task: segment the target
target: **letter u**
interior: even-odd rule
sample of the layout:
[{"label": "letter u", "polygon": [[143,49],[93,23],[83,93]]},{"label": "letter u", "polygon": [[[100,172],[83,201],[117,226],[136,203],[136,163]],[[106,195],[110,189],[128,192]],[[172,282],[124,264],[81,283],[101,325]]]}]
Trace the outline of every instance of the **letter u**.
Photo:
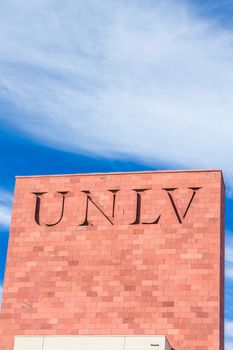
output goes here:
[{"label": "letter u", "polygon": [[[41,201],[43,195],[47,193],[48,192],[34,192],[32,193],[36,196],[35,213],[35,217],[34,215],[35,221],[38,225],[41,225],[40,219],[40,215]],[[62,219],[63,218],[65,201],[65,196],[67,195],[68,191],[64,192],[64,191],[60,192],[56,192],[62,196],[62,200],[61,213],[59,218],[56,222],[51,224],[47,224],[45,223],[44,225],[48,226],[48,227],[57,225]]]}]

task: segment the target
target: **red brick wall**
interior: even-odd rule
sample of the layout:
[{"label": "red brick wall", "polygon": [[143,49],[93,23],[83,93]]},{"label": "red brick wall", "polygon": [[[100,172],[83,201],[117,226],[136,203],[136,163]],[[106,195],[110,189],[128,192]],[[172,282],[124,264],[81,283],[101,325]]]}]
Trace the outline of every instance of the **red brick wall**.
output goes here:
[{"label": "red brick wall", "polygon": [[[10,239],[0,321],[0,350],[12,350],[14,335],[98,335],[105,334],[166,335],[175,350],[223,350],[223,285],[224,187],[220,171],[168,172],[28,177],[17,178],[16,183]],[[48,192],[40,196],[41,204],[35,220],[36,195],[32,192]],[[44,224],[55,224],[61,216],[62,198],[61,191],[66,191],[63,216],[60,222],[52,227]],[[108,190],[119,190],[115,195],[114,219],[112,216],[113,193]],[[85,220],[88,195],[88,225],[80,226]],[[193,199],[184,218],[185,211],[193,195]],[[143,192],[133,191],[136,189],[149,189]],[[90,191],[89,195],[81,191]]]}]

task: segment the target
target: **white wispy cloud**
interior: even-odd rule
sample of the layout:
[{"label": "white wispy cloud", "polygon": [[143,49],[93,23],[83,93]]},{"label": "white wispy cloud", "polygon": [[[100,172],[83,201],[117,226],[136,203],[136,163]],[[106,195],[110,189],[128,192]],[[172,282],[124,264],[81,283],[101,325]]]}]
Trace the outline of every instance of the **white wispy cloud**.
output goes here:
[{"label": "white wispy cloud", "polygon": [[226,247],[225,251],[226,259],[227,261],[233,263],[233,232],[229,231],[226,231],[225,235],[226,237]]},{"label": "white wispy cloud", "polygon": [[14,107],[14,112],[1,114],[1,117],[44,143],[60,148],[115,157],[133,157],[155,165],[159,160],[182,167],[222,167],[228,177],[233,175],[232,159],[233,143],[232,133],[233,127],[232,111],[233,107],[233,33],[208,19],[200,18],[193,7],[179,0],[138,1],[91,0],[70,2],[60,1],[10,0],[2,4],[0,18],[0,96],[6,109]]},{"label": "white wispy cloud", "polygon": [[224,349],[227,350],[232,350],[233,348],[233,340],[231,341],[232,340],[228,340],[225,342],[225,346]]},{"label": "white wispy cloud", "polygon": [[233,338],[233,321],[226,320],[225,323],[225,336],[229,338]]},{"label": "white wispy cloud", "polygon": [[227,232],[226,239],[225,257],[225,276],[228,278],[233,280],[233,235],[231,232]]},{"label": "white wispy cloud", "polygon": [[2,227],[6,228],[9,227],[11,219],[11,212],[12,198],[12,194],[4,190],[1,190],[0,188],[0,228]]},{"label": "white wispy cloud", "polygon": [[225,350],[232,350],[233,348],[233,321],[231,320],[225,320]]},{"label": "white wispy cloud", "polygon": [[233,279],[233,264],[228,264],[230,265],[226,266],[226,270],[225,274],[227,278]]}]

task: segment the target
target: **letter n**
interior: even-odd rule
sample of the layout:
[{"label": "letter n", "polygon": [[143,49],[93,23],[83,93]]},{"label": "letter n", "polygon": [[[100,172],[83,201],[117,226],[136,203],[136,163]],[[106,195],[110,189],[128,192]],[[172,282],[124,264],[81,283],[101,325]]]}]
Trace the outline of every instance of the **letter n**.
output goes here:
[{"label": "letter n", "polygon": [[78,225],[81,226],[86,226],[93,225],[88,222],[89,207],[89,203],[92,203],[107,220],[113,225],[114,225],[115,206],[116,194],[119,190],[107,190],[113,194],[112,201],[112,214],[109,218],[109,216],[105,214],[104,210],[101,208],[100,204],[97,204],[93,199],[91,195],[90,191],[81,191],[86,194],[86,206],[85,219],[82,224]]}]

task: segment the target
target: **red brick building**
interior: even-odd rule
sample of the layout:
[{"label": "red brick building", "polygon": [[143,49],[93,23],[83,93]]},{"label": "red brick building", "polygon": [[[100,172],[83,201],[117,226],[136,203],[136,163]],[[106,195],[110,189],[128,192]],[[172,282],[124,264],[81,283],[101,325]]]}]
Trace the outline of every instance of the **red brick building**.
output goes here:
[{"label": "red brick building", "polygon": [[8,255],[0,319],[0,350],[13,350],[15,336],[96,335],[164,335],[175,350],[223,350],[223,292],[224,258],[224,185],[221,171],[217,170],[202,171],[178,171],[68,175],[17,177],[16,182]]}]

